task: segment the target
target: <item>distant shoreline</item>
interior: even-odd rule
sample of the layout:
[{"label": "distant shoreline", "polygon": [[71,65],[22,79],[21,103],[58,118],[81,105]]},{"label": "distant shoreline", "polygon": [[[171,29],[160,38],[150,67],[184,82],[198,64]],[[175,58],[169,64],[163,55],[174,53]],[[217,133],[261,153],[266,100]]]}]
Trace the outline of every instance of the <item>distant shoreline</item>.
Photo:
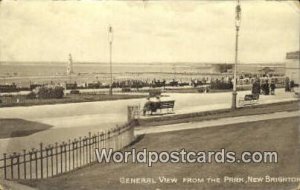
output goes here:
[{"label": "distant shoreline", "polygon": [[[133,66],[142,65],[147,65],[151,66],[152,65],[156,65],[158,66],[162,64],[168,65],[187,66],[191,66],[198,65],[196,66],[207,65],[222,64],[226,64],[231,65],[229,64],[234,64],[234,62],[113,62],[114,65],[135,65]],[[68,60],[64,61],[0,61],[0,66],[3,65],[19,64],[26,65],[41,65],[46,64],[57,65],[61,65],[67,64]],[[283,65],[286,63],[284,62],[241,62],[238,64],[243,65],[279,65]],[[96,65],[107,65],[110,63],[106,62],[86,61],[80,61],[76,62],[76,61],[72,64],[77,65],[85,65],[89,64]]]}]

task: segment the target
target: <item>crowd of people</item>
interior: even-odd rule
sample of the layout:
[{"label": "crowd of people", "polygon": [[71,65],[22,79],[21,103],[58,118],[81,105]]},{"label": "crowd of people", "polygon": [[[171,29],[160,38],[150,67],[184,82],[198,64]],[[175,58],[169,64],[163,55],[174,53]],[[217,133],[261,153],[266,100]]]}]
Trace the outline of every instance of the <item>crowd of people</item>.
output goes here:
[{"label": "crowd of people", "polygon": [[[209,85],[211,89],[232,89],[233,85],[233,80],[232,76],[208,76],[204,77],[200,77],[176,79],[166,79],[162,78],[156,79],[118,79],[114,80],[112,84],[112,88],[133,89],[138,89],[146,87],[154,88],[177,87],[191,87],[196,88],[205,85]],[[288,79],[284,80],[284,77],[249,77],[240,76],[237,82],[237,86],[245,86],[254,84],[255,80],[258,78],[260,78],[262,86],[263,93],[268,94],[271,92],[275,84],[281,87],[286,86],[286,91],[290,91],[294,86],[294,82]],[[55,85],[64,86],[64,88],[68,90],[77,89],[104,89],[110,87],[110,83],[106,83],[101,81],[95,81],[97,82],[83,83],[71,82],[67,82]],[[23,91],[29,90],[31,91],[37,87],[46,85],[48,84],[30,84],[30,87],[20,87],[14,84],[12,85],[0,85],[0,92]],[[268,88],[272,88],[269,91]],[[285,85],[288,83],[290,85]]]},{"label": "crowd of people", "polygon": [[[255,82],[252,85],[252,94],[256,94],[271,95],[275,95],[276,84],[277,84],[275,79],[273,78],[267,78],[262,79],[256,78]],[[293,91],[294,87],[296,86],[293,80],[290,80],[287,76],[285,79],[285,85],[284,83],[285,90],[286,92]]]},{"label": "crowd of people", "polygon": [[262,80],[261,83],[259,79],[255,81],[252,86],[252,94],[256,94],[271,95],[275,95],[275,91],[276,85],[274,80],[270,80],[272,81],[270,83],[269,80]]},{"label": "crowd of people", "polygon": [[294,87],[296,87],[297,86],[294,81],[295,80],[291,80],[287,77],[286,76],[285,83],[285,91],[287,92],[294,91]]}]

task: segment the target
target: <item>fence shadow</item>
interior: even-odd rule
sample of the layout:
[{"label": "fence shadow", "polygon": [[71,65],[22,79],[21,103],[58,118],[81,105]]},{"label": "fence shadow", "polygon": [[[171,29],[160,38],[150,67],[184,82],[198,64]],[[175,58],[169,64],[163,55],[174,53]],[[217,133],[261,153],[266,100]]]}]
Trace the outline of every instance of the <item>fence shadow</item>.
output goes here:
[{"label": "fence shadow", "polygon": [[136,136],[134,140],[128,145],[125,147],[124,148],[124,149],[134,145],[140,142],[145,136],[145,134],[141,134],[143,135]]},{"label": "fence shadow", "polygon": [[46,130],[52,127],[54,127],[53,126],[38,122],[25,120],[23,119],[12,118],[10,119],[0,119],[0,124],[1,128],[0,133],[0,138],[19,137],[27,136],[38,132]]}]

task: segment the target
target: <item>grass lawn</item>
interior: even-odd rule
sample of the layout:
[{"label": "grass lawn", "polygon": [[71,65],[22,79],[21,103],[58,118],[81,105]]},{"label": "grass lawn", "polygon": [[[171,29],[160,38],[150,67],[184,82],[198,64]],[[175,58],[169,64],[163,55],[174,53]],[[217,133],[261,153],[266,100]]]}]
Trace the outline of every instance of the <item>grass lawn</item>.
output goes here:
[{"label": "grass lawn", "polygon": [[0,140],[1,138],[18,137],[27,136],[40,131],[46,130],[52,127],[53,126],[37,122],[29,121],[22,119],[0,119]]},{"label": "grass lawn", "polygon": [[[228,189],[232,190],[239,189],[276,189],[281,190],[294,188],[299,183],[222,183],[189,183],[191,184],[182,183],[182,178],[187,177],[193,177],[197,178],[208,177],[218,177],[222,179],[224,176],[239,177],[247,177],[247,176],[260,177],[269,176],[300,177],[299,164],[299,140],[298,135],[299,117],[294,118],[280,119],[230,125],[211,128],[195,129],[146,135],[139,141],[130,147],[126,148],[128,150],[134,147],[141,151],[144,147],[151,151],[165,151],[180,150],[184,148],[191,151],[200,151],[219,150],[224,147],[227,151],[235,151],[238,153],[245,151],[278,151],[279,163],[257,164],[258,163],[243,164],[227,164],[213,163],[209,164],[191,163],[190,164],[184,163],[179,164],[171,163],[158,163],[149,168],[146,164],[125,163],[117,164],[113,163],[105,164],[95,164],[68,174],[45,180],[41,180],[26,182],[28,184],[39,189],[56,190],[64,189],[68,190],[79,189],[126,189],[130,190],[135,189],[188,189],[219,190]],[[157,184],[120,184],[120,177],[147,177],[154,178]],[[178,179],[178,183],[174,184],[159,183],[158,176],[175,177]]]},{"label": "grass lawn", "polygon": [[[137,95],[131,94],[133,95],[121,94],[115,94],[111,96],[107,94],[92,94],[85,93],[81,94],[68,94],[64,97],[61,99],[27,99],[26,96],[20,96],[4,97],[0,97],[2,101],[2,103],[0,103],[0,107],[5,107],[24,106],[41,105],[56,104],[71,103],[86,102],[103,101],[112,100],[129,99],[140,98],[144,98],[147,96],[145,95]],[[17,104],[17,98],[19,102]]]}]

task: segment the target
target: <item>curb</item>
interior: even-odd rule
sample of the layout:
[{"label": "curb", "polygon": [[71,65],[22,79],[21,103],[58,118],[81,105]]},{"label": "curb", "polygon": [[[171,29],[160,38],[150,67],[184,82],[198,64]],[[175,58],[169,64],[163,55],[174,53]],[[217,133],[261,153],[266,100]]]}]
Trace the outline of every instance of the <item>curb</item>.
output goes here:
[{"label": "curb", "polygon": [[[184,121],[190,119],[191,121],[196,118],[200,120],[197,121],[202,121],[207,120],[225,118],[229,116],[222,117],[220,114],[237,113],[240,111],[250,110],[254,109],[267,108],[271,106],[282,105],[297,103],[299,104],[300,102],[299,100],[290,100],[292,101],[280,102],[273,103],[267,104],[262,104],[243,107],[235,108],[237,109],[233,110],[229,108],[216,110],[199,112],[189,113],[180,114],[174,115],[165,115],[158,117],[151,117],[147,118],[137,119],[137,127],[143,127],[161,125],[180,123],[185,123],[190,121]],[[294,111],[299,110],[300,106],[298,104],[298,109],[293,108],[285,110],[275,110],[267,113],[269,113],[283,111]],[[244,114],[245,117],[248,114]],[[248,115],[252,115],[254,114],[250,114]],[[235,117],[234,115],[231,117]],[[238,115],[241,116],[243,115]]]}]

